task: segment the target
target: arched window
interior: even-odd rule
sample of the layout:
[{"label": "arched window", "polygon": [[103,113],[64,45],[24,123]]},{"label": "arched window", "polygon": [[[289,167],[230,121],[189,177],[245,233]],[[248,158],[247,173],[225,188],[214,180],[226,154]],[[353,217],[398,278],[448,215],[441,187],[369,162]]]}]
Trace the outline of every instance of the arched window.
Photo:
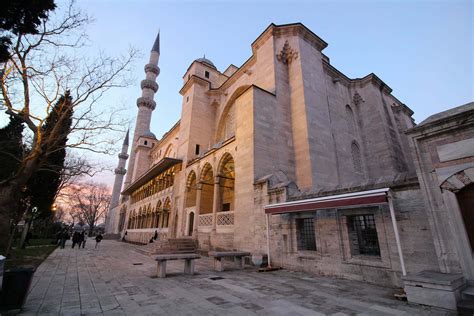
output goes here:
[{"label": "arched window", "polygon": [[164,157],[167,157],[174,158],[174,153],[172,144],[169,144],[165,152]]},{"label": "arched window", "polygon": [[224,113],[220,123],[219,122],[217,137],[217,142],[220,142],[230,138],[235,135],[235,107],[232,103],[226,113]]},{"label": "arched window", "polygon": [[185,207],[192,207],[196,205],[197,190],[196,175],[194,171],[191,171],[188,177],[188,179],[186,185],[186,202]]},{"label": "arched window", "polygon": [[353,134],[356,131],[355,126],[355,121],[354,114],[350,106],[348,105],[346,105],[345,110],[345,115],[346,123],[348,127],[349,133]]},{"label": "arched window", "polygon": [[221,204],[219,211],[234,211],[234,194],[235,176],[235,172],[234,159],[229,153],[225,153],[221,159],[219,166],[218,173],[220,179],[219,183],[220,187],[220,195],[219,199]]},{"label": "arched window", "polygon": [[161,201],[158,201],[158,202],[155,209],[155,219],[153,227],[158,228],[160,224],[160,220],[162,213],[162,205]]},{"label": "arched window", "polygon": [[163,219],[162,226],[163,228],[167,228],[169,224],[169,214],[171,210],[171,202],[169,198],[166,198],[166,199],[163,205]]},{"label": "arched window", "polygon": [[212,213],[213,209],[214,191],[214,176],[212,166],[208,163],[206,163],[201,171],[200,182],[202,184],[201,199],[201,203],[200,214],[207,214]]},{"label": "arched window", "polygon": [[360,150],[359,146],[356,141],[353,141],[351,145],[351,152],[354,170],[354,171],[358,173],[362,173],[362,163]]}]

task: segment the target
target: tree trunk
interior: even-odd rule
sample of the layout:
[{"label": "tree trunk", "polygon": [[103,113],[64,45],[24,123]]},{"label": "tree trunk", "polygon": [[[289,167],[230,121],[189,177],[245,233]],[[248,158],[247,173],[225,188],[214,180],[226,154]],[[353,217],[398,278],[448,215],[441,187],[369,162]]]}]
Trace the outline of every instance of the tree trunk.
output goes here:
[{"label": "tree trunk", "polygon": [[16,174],[14,178],[9,181],[5,182],[0,185],[0,254],[9,252],[8,251],[10,235],[11,221],[16,218],[21,219],[23,210],[20,210],[20,201],[22,193],[22,190],[27,183],[31,176],[38,167],[39,161],[38,157],[34,157],[25,162],[25,164],[21,167],[19,173]]},{"label": "tree trunk", "polygon": [[16,182],[12,182],[5,185],[0,186],[0,254],[6,254],[8,249],[10,237],[10,228],[11,222],[14,215],[18,210],[19,206],[20,194],[20,187]]}]

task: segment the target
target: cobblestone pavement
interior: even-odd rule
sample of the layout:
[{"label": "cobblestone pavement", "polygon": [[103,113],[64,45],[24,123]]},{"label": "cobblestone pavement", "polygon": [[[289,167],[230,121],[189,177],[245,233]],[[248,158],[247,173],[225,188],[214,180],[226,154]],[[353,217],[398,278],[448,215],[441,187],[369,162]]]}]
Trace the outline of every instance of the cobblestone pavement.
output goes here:
[{"label": "cobblestone pavement", "polygon": [[91,241],[84,249],[57,249],[44,261],[35,274],[29,296],[21,315],[48,314],[76,315],[85,314],[110,315],[339,315],[446,315],[445,311],[412,305],[392,299],[393,290],[363,283],[282,270],[258,274],[256,267],[248,267],[244,270],[230,270],[223,272],[213,272],[210,258],[198,259],[196,266],[197,274],[193,276],[182,275],[184,262],[180,261],[168,261],[169,278],[163,279],[156,278],[156,262],[151,258],[136,252],[133,245],[105,239],[97,250]]}]

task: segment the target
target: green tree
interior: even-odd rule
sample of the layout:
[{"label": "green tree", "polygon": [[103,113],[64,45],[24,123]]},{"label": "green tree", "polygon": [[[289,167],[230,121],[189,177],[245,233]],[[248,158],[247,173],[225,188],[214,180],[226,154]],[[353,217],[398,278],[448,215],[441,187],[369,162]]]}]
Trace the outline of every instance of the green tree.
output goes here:
[{"label": "green tree", "polygon": [[29,202],[30,208],[35,207],[38,209],[38,217],[45,218],[51,216],[51,207],[60,188],[62,178],[61,176],[64,168],[66,156],[66,146],[72,123],[73,110],[72,105],[72,98],[69,91],[66,91],[65,95],[60,98],[53,108],[51,113],[46,120],[44,126],[42,127],[45,138],[49,138],[49,136],[57,125],[59,129],[53,143],[44,144],[50,148],[44,148],[49,154],[43,157],[41,163],[42,167],[35,172],[28,182],[25,194],[30,197]]},{"label": "green tree", "polygon": [[0,129],[0,161],[3,161],[0,165],[0,181],[8,178],[14,175],[18,169],[23,156],[23,148],[22,135],[24,127],[21,120],[11,115],[10,118],[9,123],[4,127]]},{"label": "green tree", "polygon": [[54,0],[10,0],[2,2],[0,13],[0,63],[9,60],[12,42],[12,38],[14,35],[27,34],[37,34],[40,32],[38,29],[44,19],[47,19],[48,13],[56,8]]}]

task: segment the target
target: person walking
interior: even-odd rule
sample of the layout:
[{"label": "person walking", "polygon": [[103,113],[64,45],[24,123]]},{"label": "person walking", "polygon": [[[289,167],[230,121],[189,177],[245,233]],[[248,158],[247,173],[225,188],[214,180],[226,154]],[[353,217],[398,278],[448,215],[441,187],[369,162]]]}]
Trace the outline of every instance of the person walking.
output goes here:
[{"label": "person walking", "polygon": [[95,237],[96,243],[95,248],[98,248],[100,243],[103,238],[102,234],[100,232],[96,237],[96,239]]},{"label": "person walking", "polygon": [[80,241],[80,236],[79,232],[75,231],[72,238],[72,248],[74,248],[76,244],[78,244]]},{"label": "person walking", "polygon": [[68,239],[69,235],[66,229],[63,229],[63,230],[60,235],[60,248],[63,249],[65,248],[65,244],[67,239]]},{"label": "person walking", "polygon": [[85,246],[88,236],[86,232],[84,230],[82,234],[83,234],[82,240],[83,238],[82,243],[82,248],[85,248]]}]

